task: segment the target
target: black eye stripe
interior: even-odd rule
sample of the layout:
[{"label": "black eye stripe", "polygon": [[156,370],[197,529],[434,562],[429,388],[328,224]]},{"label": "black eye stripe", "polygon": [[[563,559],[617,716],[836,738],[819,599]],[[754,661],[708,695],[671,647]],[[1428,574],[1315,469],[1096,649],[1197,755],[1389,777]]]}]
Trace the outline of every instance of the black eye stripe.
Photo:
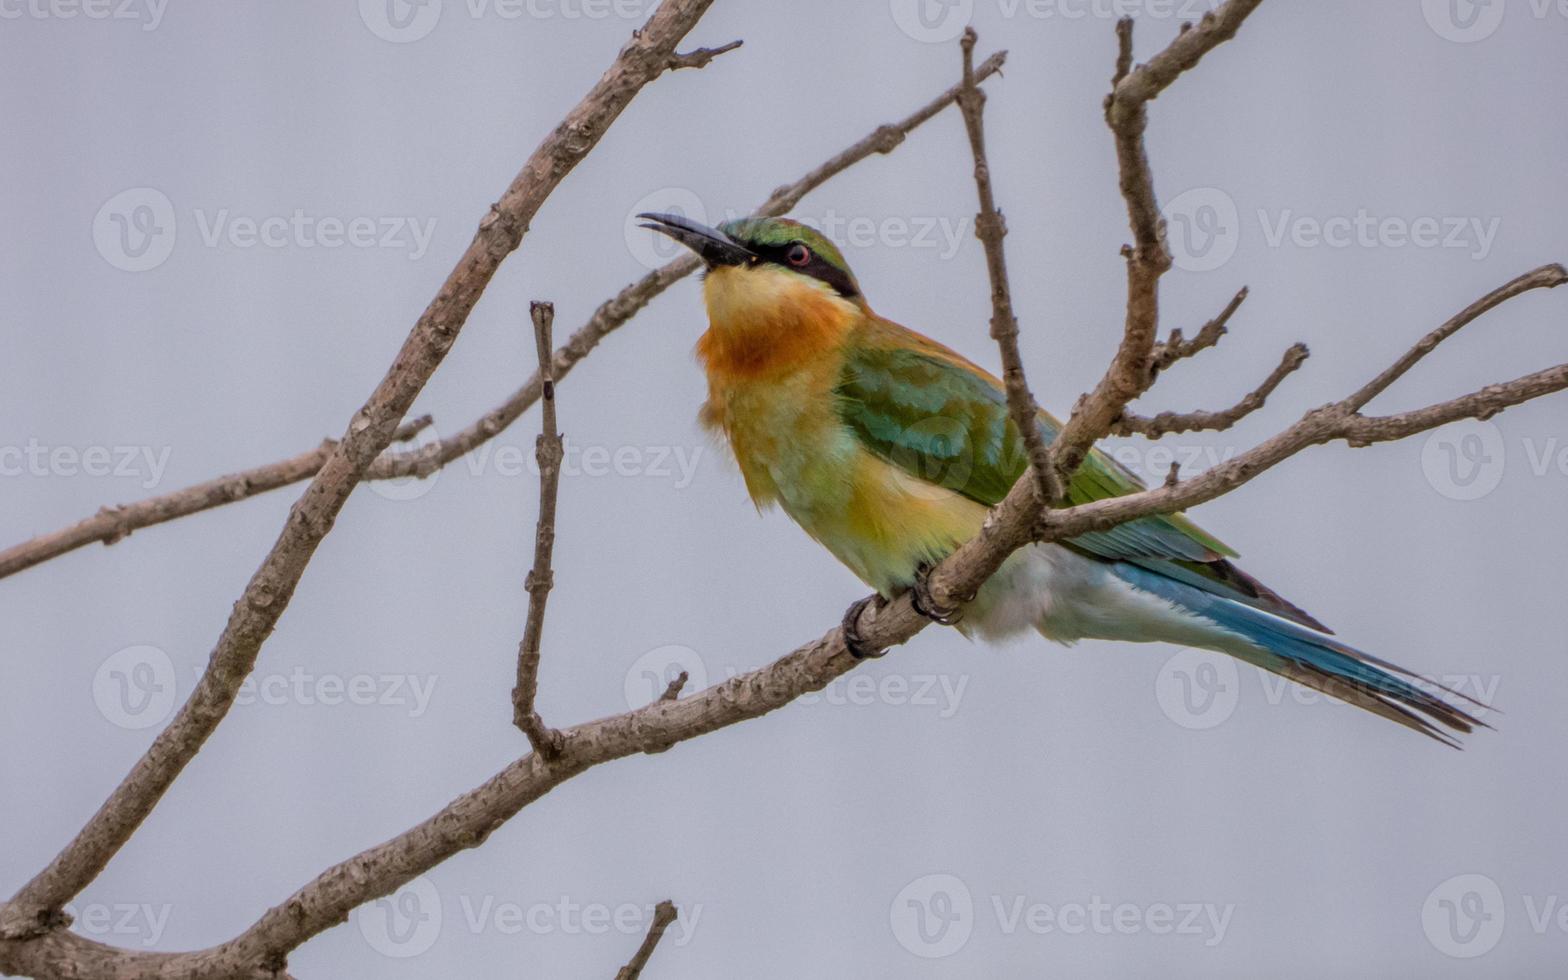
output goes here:
[{"label": "black eye stripe", "polygon": [[[830,264],[803,242],[795,241],[779,245],[750,245],[753,252],[764,260],[822,281],[833,287],[840,296],[851,298],[860,294],[849,274]],[[797,245],[806,246],[810,252],[810,260],[804,265],[795,265],[789,261],[789,252]]]}]

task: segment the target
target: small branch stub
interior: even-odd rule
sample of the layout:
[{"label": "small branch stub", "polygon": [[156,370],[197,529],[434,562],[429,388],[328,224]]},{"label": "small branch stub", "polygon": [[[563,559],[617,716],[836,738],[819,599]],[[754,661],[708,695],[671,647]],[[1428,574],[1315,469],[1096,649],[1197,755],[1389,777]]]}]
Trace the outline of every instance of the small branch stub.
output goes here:
[{"label": "small branch stub", "polygon": [[672,54],[667,63],[667,68],[672,71],[691,68],[698,69],[705,67],[715,58],[723,54],[741,47],[744,43],[742,39],[738,39],[715,48],[700,48],[690,52]]},{"label": "small branch stub", "polygon": [[642,943],[630,961],[616,973],[615,980],[638,980],[654,951],[667,929],[678,918],[678,910],[671,900],[666,900],[658,903],[648,932]]},{"label": "small branch stub", "polygon": [[682,690],[689,679],[688,672],[683,670],[674,678],[670,681],[665,690],[660,696],[658,700],[663,701],[673,701],[678,699]]}]

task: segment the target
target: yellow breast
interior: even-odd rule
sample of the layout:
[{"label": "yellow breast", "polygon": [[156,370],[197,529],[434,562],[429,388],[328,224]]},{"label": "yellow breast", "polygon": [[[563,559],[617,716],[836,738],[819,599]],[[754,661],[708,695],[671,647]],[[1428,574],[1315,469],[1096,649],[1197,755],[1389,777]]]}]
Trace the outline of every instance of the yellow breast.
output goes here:
[{"label": "yellow breast", "polygon": [[839,297],[831,288],[772,266],[719,268],[710,273],[704,286],[711,327],[698,343],[698,353],[707,371],[710,393],[700,418],[706,426],[724,434],[754,500],[760,508],[775,502],[864,581],[886,594],[908,585],[918,564],[936,560],[979,529],[985,508],[946,489],[918,479],[869,453],[839,416],[835,391],[841,377],[844,345],[867,312],[862,304]]}]

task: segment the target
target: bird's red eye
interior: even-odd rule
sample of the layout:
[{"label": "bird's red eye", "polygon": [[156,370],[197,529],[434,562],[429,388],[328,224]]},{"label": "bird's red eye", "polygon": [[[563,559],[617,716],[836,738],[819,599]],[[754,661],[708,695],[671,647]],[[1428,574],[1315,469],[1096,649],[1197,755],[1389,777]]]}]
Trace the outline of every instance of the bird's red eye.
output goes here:
[{"label": "bird's red eye", "polygon": [[808,247],[800,243],[794,243],[786,253],[786,260],[793,266],[800,267],[807,265],[811,261],[812,253]]}]

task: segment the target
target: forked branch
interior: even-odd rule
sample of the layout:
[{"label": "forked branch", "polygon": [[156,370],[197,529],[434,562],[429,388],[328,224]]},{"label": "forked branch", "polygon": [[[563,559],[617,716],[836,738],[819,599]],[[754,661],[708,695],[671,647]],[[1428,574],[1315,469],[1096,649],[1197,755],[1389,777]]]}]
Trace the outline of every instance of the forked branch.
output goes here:
[{"label": "forked branch", "polygon": [[1222,431],[1230,428],[1242,419],[1263,407],[1267,399],[1289,375],[1299,369],[1309,356],[1309,349],[1299,342],[1286,350],[1279,364],[1261,384],[1230,408],[1218,411],[1164,412],[1147,418],[1125,411],[1112,427],[1111,434],[1126,436],[1135,434],[1157,439],[1165,435],[1197,431]]},{"label": "forked branch", "polygon": [[1119,52],[1112,90],[1105,100],[1105,117],[1113,136],[1118,161],[1120,190],[1125,201],[1134,242],[1124,249],[1127,281],[1126,314],[1122,340],[1105,374],[1092,392],[1081,399],[1050,449],[1062,486],[1081,463],[1090,446],[1108,433],[1127,405],[1147,391],[1154,381],[1154,351],[1159,323],[1159,282],[1172,265],[1144,142],[1148,104],[1213,49],[1233,37],[1261,0],[1228,0],[1193,27],[1184,28],[1170,44],[1146,64],[1132,67],[1132,20],[1125,18],[1117,26]]},{"label": "forked branch", "polygon": [[1229,322],[1249,295],[1249,290],[1243,286],[1217,316],[1203,325],[1191,340],[1187,340],[1180,328],[1173,329],[1166,340],[1156,344],[1150,358],[1152,371],[1156,374],[1183,359],[1190,358],[1203,351],[1216,345],[1227,332]]}]

